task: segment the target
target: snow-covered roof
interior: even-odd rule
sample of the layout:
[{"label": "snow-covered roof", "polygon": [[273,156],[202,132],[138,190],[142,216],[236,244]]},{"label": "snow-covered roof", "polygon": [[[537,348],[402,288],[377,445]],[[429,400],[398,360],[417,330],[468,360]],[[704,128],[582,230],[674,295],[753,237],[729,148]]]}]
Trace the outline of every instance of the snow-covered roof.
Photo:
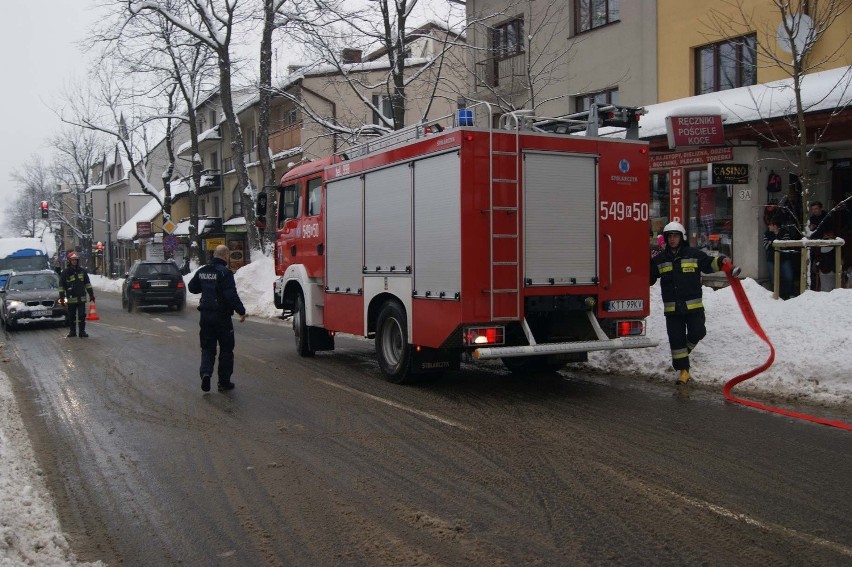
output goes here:
[{"label": "snow-covered roof", "polygon": [[[131,241],[135,239],[137,234],[136,227],[136,222],[150,222],[162,212],[162,208],[159,202],[152,197],[150,201],[146,204],[118,230],[116,237],[119,240]],[[164,190],[159,192],[160,200],[164,199],[165,193]]]},{"label": "snow-covered roof", "polygon": [[[189,229],[191,222],[190,220],[183,220],[177,224],[177,227],[173,233],[176,236],[189,236]],[[212,226],[215,222],[211,219],[198,219],[198,233],[201,234],[208,226]]]},{"label": "snow-covered roof", "polygon": [[170,189],[171,195],[173,199],[185,193],[189,192],[191,179],[192,178],[188,177],[183,179],[177,180],[173,180],[170,184]]},{"label": "snow-covered roof", "polygon": [[[792,78],[757,85],[694,96],[646,106],[647,114],[640,119],[640,139],[666,135],[666,116],[708,114],[721,114],[726,125],[736,124],[789,115],[795,113],[796,104]],[[806,112],[816,112],[845,106],[852,102],[852,91],[849,87],[849,80],[852,75],[852,65],[806,75],[801,80],[802,105]]]},{"label": "snow-covered roof", "polygon": [[[198,142],[200,143],[206,140],[221,140],[221,134],[217,125],[201,133],[198,138]],[[177,151],[177,155],[183,155],[191,149],[191,140],[189,140],[180,145]]]},{"label": "snow-covered roof", "polygon": [[245,217],[241,216],[239,217],[235,217],[227,221],[223,222],[223,226],[238,226],[245,225],[246,223]]},{"label": "snow-covered roof", "polygon": [[272,156],[272,160],[275,161],[296,155],[302,153],[302,146],[295,146],[295,147],[287,149],[281,152],[277,153]]},{"label": "snow-covered roof", "polygon": [[93,185],[85,189],[85,192],[88,193],[94,191],[106,189],[107,186],[103,184],[99,184],[97,185]]}]

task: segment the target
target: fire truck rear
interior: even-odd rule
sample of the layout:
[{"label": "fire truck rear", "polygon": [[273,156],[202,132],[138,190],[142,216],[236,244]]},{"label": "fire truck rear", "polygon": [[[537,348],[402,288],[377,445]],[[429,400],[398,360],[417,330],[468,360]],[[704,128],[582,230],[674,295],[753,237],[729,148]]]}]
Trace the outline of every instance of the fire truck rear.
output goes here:
[{"label": "fire truck rear", "polygon": [[[499,359],[513,372],[553,371],[570,362],[585,362],[589,351],[647,347],[656,344],[645,336],[644,319],[649,313],[649,210],[647,145],[634,139],[642,109],[609,106],[562,118],[540,118],[519,112],[501,116],[497,127],[475,127],[473,118],[478,109],[490,117],[490,108],[463,109],[456,115],[402,130],[328,158],[298,165],[282,177],[277,204],[274,303],[292,318],[297,351],[302,357],[334,348],[334,335],[344,333],[373,337],[380,369],[388,380],[402,384],[419,373],[457,368],[462,358]],[[597,136],[600,124],[626,128],[626,140]],[[265,216],[264,206],[258,207],[258,217]]]}]

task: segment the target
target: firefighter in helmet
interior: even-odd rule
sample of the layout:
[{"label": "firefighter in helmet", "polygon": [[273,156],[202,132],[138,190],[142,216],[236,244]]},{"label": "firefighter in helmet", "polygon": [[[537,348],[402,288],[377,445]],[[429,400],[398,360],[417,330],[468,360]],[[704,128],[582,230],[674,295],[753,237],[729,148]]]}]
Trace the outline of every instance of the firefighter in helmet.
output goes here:
[{"label": "firefighter in helmet", "polygon": [[678,222],[671,222],[664,227],[665,248],[651,259],[651,286],[660,278],[660,285],[673,368],[679,372],[678,382],[687,383],[690,377],[690,367],[689,354],[706,334],[704,309],[702,301],[702,288],[701,273],[711,273],[722,271],[738,276],[741,270],[732,264],[731,260],[723,255],[711,256],[696,248],[688,246],[685,227]]},{"label": "firefighter in helmet", "polygon": [[84,338],[90,336],[85,332],[86,318],[86,296],[94,303],[95,298],[92,286],[87,271],[79,265],[79,255],[75,252],[70,252],[67,257],[68,265],[60,274],[59,301],[67,305],[67,320],[69,327],[68,337],[78,336]]}]

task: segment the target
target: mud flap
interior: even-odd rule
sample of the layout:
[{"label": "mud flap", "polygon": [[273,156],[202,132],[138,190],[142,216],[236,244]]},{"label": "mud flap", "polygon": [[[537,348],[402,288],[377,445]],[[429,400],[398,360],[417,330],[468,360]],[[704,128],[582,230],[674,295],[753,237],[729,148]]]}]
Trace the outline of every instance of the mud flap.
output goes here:
[{"label": "mud flap", "polygon": [[418,351],[415,349],[412,350],[412,356],[411,373],[422,374],[440,372],[454,370],[458,370],[460,365],[460,358],[458,353],[454,351],[446,349],[438,349],[422,348]]}]

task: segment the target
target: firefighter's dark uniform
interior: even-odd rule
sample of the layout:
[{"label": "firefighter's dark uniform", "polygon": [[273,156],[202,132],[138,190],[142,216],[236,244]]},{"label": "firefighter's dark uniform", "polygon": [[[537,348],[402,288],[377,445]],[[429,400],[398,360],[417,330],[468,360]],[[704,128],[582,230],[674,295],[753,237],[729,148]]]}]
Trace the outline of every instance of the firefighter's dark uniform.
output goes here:
[{"label": "firefighter's dark uniform", "polygon": [[702,290],[701,273],[713,273],[721,270],[725,256],[713,257],[698,249],[682,245],[675,251],[667,245],[663,251],[651,259],[651,271],[650,282],[652,286],[659,278],[668,335],[671,351],[673,369],[680,370],[690,368],[689,354],[706,334],[704,309],[702,301]]},{"label": "firefighter's dark uniform", "polygon": [[93,289],[87,271],[78,265],[69,264],[60,274],[60,283],[59,292],[60,300],[65,299],[67,307],[66,321],[70,329],[68,336],[76,336],[79,328],[79,336],[86,337],[85,327],[86,323],[86,301],[88,297],[91,301],[95,300]]},{"label": "firefighter's dark uniform", "polygon": [[219,347],[218,370],[218,381],[220,386],[229,385],[233,369],[234,330],[231,318],[234,312],[240,315],[245,315],[245,309],[238,295],[233,274],[224,260],[214,257],[211,263],[204,266],[198,270],[188,284],[188,290],[192,293],[201,293],[198,309],[200,313],[200,342],[202,351],[200,373],[202,377],[212,375],[217,351],[217,342]]}]

